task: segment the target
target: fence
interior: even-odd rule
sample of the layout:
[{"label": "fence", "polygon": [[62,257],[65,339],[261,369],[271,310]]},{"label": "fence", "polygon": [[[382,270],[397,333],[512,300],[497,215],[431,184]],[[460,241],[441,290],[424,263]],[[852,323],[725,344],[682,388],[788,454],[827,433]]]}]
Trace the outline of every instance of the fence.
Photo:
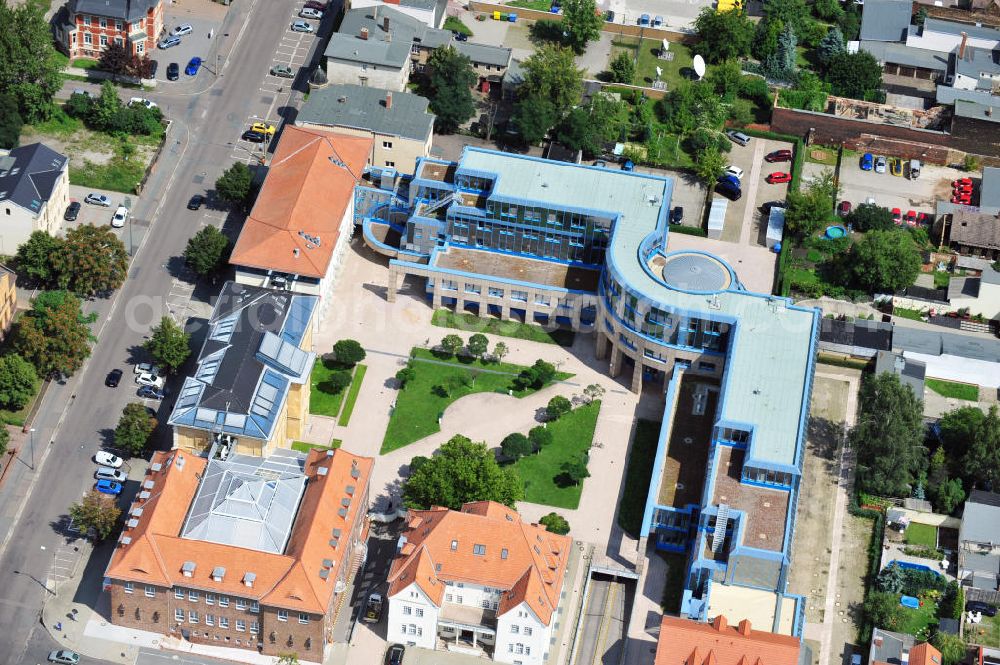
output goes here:
[{"label": "fence", "polygon": [[150,161],[140,182],[136,185],[135,192],[136,195],[141,195],[145,185],[148,179],[154,170],[165,146],[173,124],[172,120],[167,120],[165,129],[159,145],[153,157]]}]

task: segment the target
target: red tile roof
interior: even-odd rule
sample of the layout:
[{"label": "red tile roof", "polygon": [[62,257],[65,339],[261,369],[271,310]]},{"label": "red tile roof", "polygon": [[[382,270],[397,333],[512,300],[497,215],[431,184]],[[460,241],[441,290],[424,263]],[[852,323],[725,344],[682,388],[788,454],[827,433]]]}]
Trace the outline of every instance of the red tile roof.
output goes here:
[{"label": "red tile roof", "polygon": [[[550,533],[542,526],[523,522],[517,512],[493,501],[464,504],[460,512],[438,507],[422,511],[411,511],[405,535],[406,543],[393,562],[389,575],[391,597],[415,582],[439,607],[444,593],[444,582],[466,582],[505,590],[498,609],[499,615],[523,602],[527,603],[544,624],[548,624],[558,604],[572,541],[569,537]],[[485,554],[474,554],[477,544],[485,548]]]},{"label": "red tile roof", "polygon": [[[241,231],[230,260],[232,264],[319,278],[325,276],[337,242],[344,216],[353,202],[354,188],[361,176],[371,151],[373,138],[343,135],[335,132],[286,125],[255,204]],[[318,244],[304,236],[321,240]]]},{"label": "red tile roof", "polygon": [[926,642],[922,642],[915,645],[909,652],[909,661],[910,665],[942,665],[942,657],[940,651],[933,646]]},{"label": "red tile roof", "polygon": [[742,620],[738,626],[729,626],[725,617],[720,615],[711,624],[667,616],[663,616],[654,665],[798,665],[801,645],[797,638],[752,629],[749,620]]},{"label": "red tile roof", "polygon": [[[307,459],[304,473],[309,478],[284,555],[179,537],[184,520],[207,463],[206,459],[181,451],[155,453],[143,483],[152,481],[149,499],[135,501],[131,510],[142,509],[135,526],[125,529],[105,573],[108,578],[170,587],[175,585],[255,599],[266,605],[319,614],[326,613],[333,597],[337,578],[343,568],[350,565],[345,553],[349,549],[351,532],[358,519],[365,519],[367,507],[363,505],[374,460],[336,449],[330,457],[324,451],[312,450]],[[211,579],[212,570],[220,566],[227,570],[221,583]],[[190,577],[183,574],[182,567],[186,562],[196,563],[195,569]],[[334,529],[340,529],[341,536],[336,547],[330,544]],[[244,583],[244,575],[249,572],[256,576],[251,588]],[[344,517],[338,514],[348,496],[351,500]],[[330,570],[325,579],[319,575],[323,569]],[[347,493],[347,486],[355,487],[352,496]],[[161,465],[158,471],[151,470],[154,464]]]}]

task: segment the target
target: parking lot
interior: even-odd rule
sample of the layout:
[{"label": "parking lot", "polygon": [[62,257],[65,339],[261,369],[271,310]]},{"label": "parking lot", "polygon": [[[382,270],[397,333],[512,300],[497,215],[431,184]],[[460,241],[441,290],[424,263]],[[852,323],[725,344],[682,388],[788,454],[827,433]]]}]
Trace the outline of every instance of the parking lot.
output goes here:
[{"label": "parking lot", "polygon": [[[764,233],[766,229],[766,218],[761,211],[761,206],[768,202],[783,202],[787,196],[788,184],[767,184],[766,177],[773,172],[790,172],[791,162],[768,163],[764,159],[768,153],[781,149],[793,149],[792,144],[771,140],[753,138],[747,146],[733,145],[729,157],[729,163],[743,169],[744,174],[741,180],[742,197],[736,201],[729,201],[725,223],[721,240],[754,246],[764,246]],[[712,197],[722,197],[719,193]]]},{"label": "parking lot", "polygon": [[[165,6],[164,30],[167,35],[178,26],[184,24],[191,25],[193,29],[191,33],[181,37],[181,44],[167,49],[155,48],[149,57],[158,62],[156,76],[158,90],[165,92],[187,91],[196,89],[201,80],[213,78],[223,63],[223,59],[218,53],[216,42],[226,13],[226,6],[207,0],[188,0],[182,4],[171,3]],[[203,61],[203,65],[196,76],[187,76],[183,70],[192,57],[200,57]],[[167,68],[170,63],[177,63],[181,71],[178,81],[167,81]]]}]

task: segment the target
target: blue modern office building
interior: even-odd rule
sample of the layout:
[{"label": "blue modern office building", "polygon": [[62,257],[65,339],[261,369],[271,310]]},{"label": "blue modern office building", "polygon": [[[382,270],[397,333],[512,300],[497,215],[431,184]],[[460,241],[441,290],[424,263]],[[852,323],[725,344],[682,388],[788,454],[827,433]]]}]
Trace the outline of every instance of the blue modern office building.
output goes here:
[{"label": "blue modern office building", "polygon": [[686,555],[688,570],[681,613],[700,620],[724,613],[782,633],[800,635],[804,609],[800,598],[786,593],[819,319],[818,311],[794,306],[788,299],[746,291],[732,267],[709,251],[670,251],[668,216],[673,184],[670,178],[551,161],[467,147],[458,163],[421,159],[411,179],[381,181],[376,174],[356,191],[356,218],[370,247],[390,256],[388,298],[394,299],[401,277],[423,277],[432,305],[539,322],[556,320],[595,332],[597,356],[608,359],[612,377],[626,372],[631,390],[658,389],[665,395],[663,422],[641,535],[658,549]]}]

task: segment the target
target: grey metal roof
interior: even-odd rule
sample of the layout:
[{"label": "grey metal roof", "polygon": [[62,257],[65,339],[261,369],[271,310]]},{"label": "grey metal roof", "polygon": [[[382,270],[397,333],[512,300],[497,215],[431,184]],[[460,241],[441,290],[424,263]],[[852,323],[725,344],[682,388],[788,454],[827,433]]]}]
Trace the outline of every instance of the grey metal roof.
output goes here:
[{"label": "grey metal roof", "polygon": [[926,69],[934,71],[947,72],[949,56],[935,51],[911,47],[893,42],[873,41],[862,41],[859,46],[860,49],[870,53],[881,63],[890,63]]},{"label": "grey metal roof", "polygon": [[306,484],[306,477],[303,473],[305,456],[290,450],[278,449],[273,456],[265,458],[242,455],[232,455],[226,460],[213,459],[208,462],[181,532],[181,537],[279,554],[284,552]]},{"label": "grey metal roof", "polygon": [[1000,543],[1000,494],[992,493],[979,490],[973,490],[965,504],[960,532],[960,536],[963,541]]},{"label": "grey metal roof", "polygon": [[970,46],[965,49],[964,57],[960,58],[955,52],[955,73],[979,79],[984,76],[993,76],[1000,72],[1000,51]]},{"label": "grey metal roof", "polygon": [[899,377],[901,384],[910,386],[915,396],[922,398],[924,387],[924,382],[926,370],[926,364],[916,360],[904,358],[901,354],[897,354],[889,351],[878,351],[876,357],[875,374],[886,372],[895,374]]},{"label": "grey metal roof", "polygon": [[[947,34],[960,35],[963,31],[971,38],[975,39],[994,40],[1000,40],[1000,30],[986,26],[961,23],[928,17],[924,21],[923,31],[937,32]],[[867,4],[864,9],[867,11]]]},{"label": "grey metal roof", "polygon": [[963,566],[965,569],[982,573],[991,573],[995,574],[1000,573],[1000,555],[972,553],[965,553],[963,557]]},{"label": "grey metal roof", "polygon": [[915,638],[911,635],[874,628],[872,635],[871,648],[869,654],[869,663],[882,662],[892,665],[902,665],[902,658],[904,651],[908,652],[915,645]]},{"label": "grey metal roof", "polygon": [[954,114],[959,117],[963,117],[981,120],[987,122],[1000,123],[1000,110],[994,106],[966,100],[956,100],[954,106]]},{"label": "grey metal roof", "polygon": [[912,0],[867,0],[864,6],[860,34],[860,39],[893,42],[900,42],[905,41],[911,20],[912,12]]},{"label": "grey metal roof", "polygon": [[38,214],[49,199],[62,172],[67,168],[68,158],[39,142],[12,149],[8,155],[0,158],[0,201],[9,201],[27,210],[33,214]]},{"label": "grey metal roof", "polygon": [[331,86],[313,91],[297,116],[296,124],[311,124],[362,129],[385,135],[402,137],[425,142],[432,132],[434,115],[428,112],[428,99],[408,92],[393,92],[391,109],[385,107],[386,91],[371,87],[347,84]]},{"label": "grey metal roof", "polygon": [[129,21],[136,21],[146,16],[149,9],[154,8],[159,4],[161,0],[74,0],[71,12],[122,19]]},{"label": "grey metal roof", "polygon": [[[893,327],[892,348],[930,355],[954,355],[993,362],[1000,358],[1000,340],[909,326],[901,324]],[[997,527],[1000,528],[1000,520]]]},{"label": "grey metal roof", "polygon": [[971,586],[977,589],[988,591],[996,591],[998,579],[996,574],[974,572],[971,578]]},{"label": "grey metal roof", "polygon": [[1000,168],[994,167],[984,167],[983,172],[980,197],[980,206],[983,208],[1000,208]]},{"label": "grey metal roof", "polygon": [[[512,50],[509,48],[471,42],[454,42],[454,46],[459,53],[469,58],[474,63],[508,67],[512,59]],[[449,40],[452,40],[452,34],[448,33]]]}]

